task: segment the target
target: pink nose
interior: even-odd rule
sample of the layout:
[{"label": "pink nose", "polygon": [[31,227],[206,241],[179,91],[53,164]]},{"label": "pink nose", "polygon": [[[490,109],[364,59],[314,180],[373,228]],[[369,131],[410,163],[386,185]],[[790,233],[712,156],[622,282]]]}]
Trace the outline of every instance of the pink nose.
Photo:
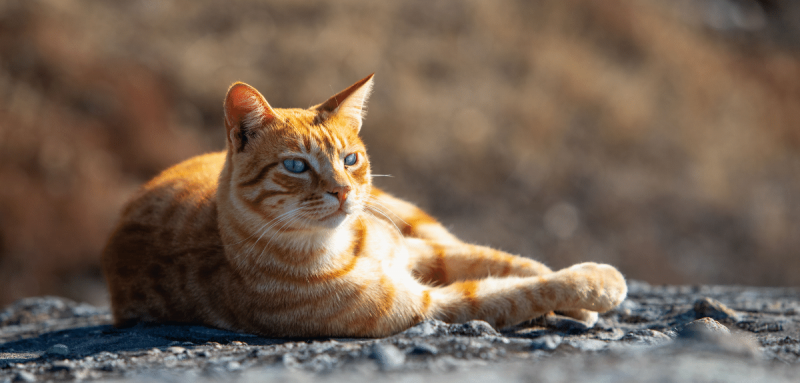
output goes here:
[{"label": "pink nose", "polygon": [[330,191],[328,193],[334,196],[339,200],[340,206],[341,207],[345,201],[347,197],[349,192],[351,191],[351,187],[347,186],[340,186],[334,188]]}]

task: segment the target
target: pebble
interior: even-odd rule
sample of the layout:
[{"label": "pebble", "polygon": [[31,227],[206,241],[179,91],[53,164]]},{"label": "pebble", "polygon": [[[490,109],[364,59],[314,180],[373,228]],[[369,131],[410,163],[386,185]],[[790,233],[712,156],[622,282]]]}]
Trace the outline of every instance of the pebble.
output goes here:
[{"label": "pebble", "polygon": [[450,332],[452,335],[473,336],[499,336],[500,334],[487,322],[480,320],[472,320],[465,323],[459,324],[454,324],[450,326]]},{"label": "pebble", "polygon": [[562,342],[562,337],[558,335],[546,335],[532,341],[530,348],[532,350],[544,350],[548,351],[556,349]]},{"label": "pebble", "polygon": [[711,298],[705,297],[695,301],[693,308],[695,312],[695,318],[698,319],[708,317],[721,322],[734,323],[740,321],[740,317],[736,312],[720,302]]},{"label": "pebble", "polygon": [[335,358],[327,354],[321,354],[316,356],[307,362],[303,364],[304,368],[313,372],[316,373],[330,372],[334,369],[338,360]]},{"label": "pebble", "polygon": [[47,349],[48,354],[65,356],[64,355],[69,355],[69,347],[63,344],[56,344]]},{"label": "pebble", "polygon": [[623,336],[621,340],[643,345],[656,345],[664,343],[670,341],[671,339],[668,335],[662,332],[654,330],[648,329],[637,329]]},{"label": "pebble", "polygon": [[548,326],[549,327],[554,328],[558,330],[567,332],[576,333],[583,332],[589,330],[591,327],[584,322],[566,316],[560,315],[554,314],[556,315],[548,315],[544,318]]},{"label": "pebble", "polygon": [[72,363],[68,361],[55,361],[57,362],[53,362],[50,371],[71,371],[74,367]]},{"label": "pebble", "polygon": [[448,331],[448,325],[444,322],[437,320],[425,320],[399,334],[409,337],[426,337],[447,335]]},{"label": "pebble", "polygon": [[703,338],[709,334],[719,334],[730,335],[730,330],[726,327],[712,318],[706,317],[691,322],[687,324],[682,328],[678,330],[678,336],[681,338]]},{"label": "pebble", "polygon": [[396,347],[394,345],[381,343],[376,343],[372,346],[370,358],[375,359],[381,370],[386,371],[396,370],[401,367],[405,361],[405,354]]},{"label": "pebble", "polygon": [[438,353],[438,349],[434,346],[427,343],[416,343],[408,352],[409,355],[435,355]]},{"label": "pebble", "polygon": [[173,354],[181,354],[186,352],[186,349],[182,347],[176,346],[172,346],[167,348],[167,352],[169,352]]},{"label": "pebble", "polygon": [[591,352],[604,350],[608,348],[609,343],[600,340],[592,339],[580,339],[576,340],[569,340],[568,344],[579,350],[584,351],[591,351]]},{"label": "pebble", "polygon": [[34,382],[37,380],[35,376],[31,373],[26,371],[18,371],[15,376],[13,381],[16,382]]},{"label": "pebble", "polygon": [[174,355],[170,355],[163,358],[162,361],[164,365],[165,366],[169,368],[173,367],[177,365],[177,359]]}]

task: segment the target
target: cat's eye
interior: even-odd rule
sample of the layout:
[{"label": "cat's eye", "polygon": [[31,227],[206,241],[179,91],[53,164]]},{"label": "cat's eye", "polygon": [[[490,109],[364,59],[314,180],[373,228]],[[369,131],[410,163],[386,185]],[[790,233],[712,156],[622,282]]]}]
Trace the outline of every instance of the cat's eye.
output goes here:
[{"label": "cat's eye", "polygon": [[352,153],[347,156],[346,156],[344,160],[344,164],[347,166],[351,166],[355,164],[356,163],[358,158],[357,153]]},{"label": "cat's eye", "polygon": [[296,159],[287,159],[283,161],[284,167],[289,171],[293,173],[301,173],[307,170],[307,165],[302,160]]}]

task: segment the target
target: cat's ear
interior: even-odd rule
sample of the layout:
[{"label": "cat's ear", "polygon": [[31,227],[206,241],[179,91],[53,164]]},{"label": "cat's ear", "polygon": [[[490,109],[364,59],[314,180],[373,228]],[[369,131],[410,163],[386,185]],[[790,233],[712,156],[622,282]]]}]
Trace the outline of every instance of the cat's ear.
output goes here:
[{"label": "cat's ear", "polygon": [[374,73],[373,73],[330,98],[323,103],[314,107],[317,111],[321,120],[337,118],[341,118],[358,132],[362,125],[362,121],[365,115],[365,110],[366,102],[372,90]]},{"label": "cat's ear", "polygon": [[237,152],[245,150],[249,140],[254,137],[256,132],[263,127],[270,124],[275,118],[275,112],[260,93],[253,87],[245,83],[237,82],[230,87],[227,93],[224,104],[224,115],[227,139],[230,146]]}]

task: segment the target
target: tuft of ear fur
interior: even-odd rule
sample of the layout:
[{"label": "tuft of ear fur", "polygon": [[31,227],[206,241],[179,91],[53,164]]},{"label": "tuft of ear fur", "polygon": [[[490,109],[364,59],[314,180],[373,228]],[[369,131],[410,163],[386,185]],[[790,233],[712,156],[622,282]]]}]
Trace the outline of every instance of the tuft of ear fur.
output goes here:
[{"label": "tuft of ear fur", "polygon": [[260,93],[256,89],[249,85],[241,82],[236,82],[229,89],[226,96],[224,104],[224,115],[227,139],[229,148],[234,148],[236,152],[241,152],[245,149],[250,138],[252,138],[257,130],[271,123],[275,116],[275,112]]},{"label": "tuft of ear fur", "polygon": [[312,108],[318,112],[318,121],[322,121],[341,118],[359,133],[363,119],[366,113],[366,102],[372,90],[374,73],[373,73],[333,96],[323,103]]}]

